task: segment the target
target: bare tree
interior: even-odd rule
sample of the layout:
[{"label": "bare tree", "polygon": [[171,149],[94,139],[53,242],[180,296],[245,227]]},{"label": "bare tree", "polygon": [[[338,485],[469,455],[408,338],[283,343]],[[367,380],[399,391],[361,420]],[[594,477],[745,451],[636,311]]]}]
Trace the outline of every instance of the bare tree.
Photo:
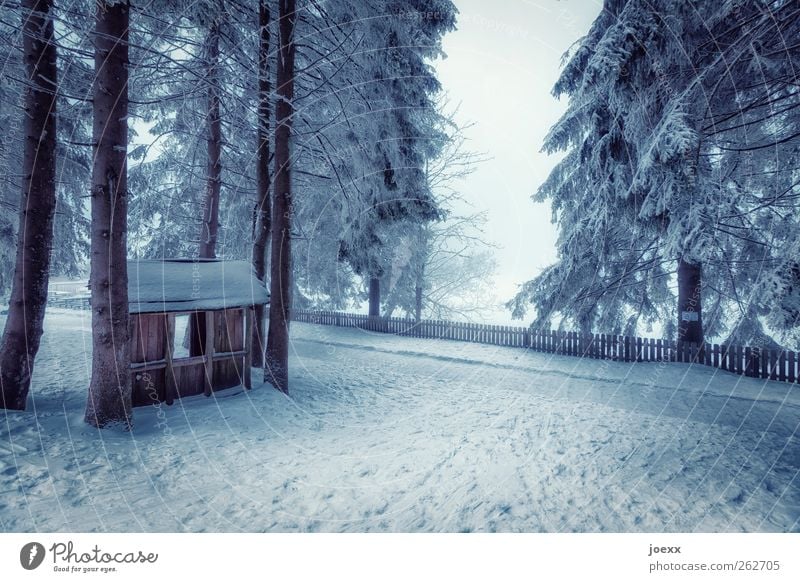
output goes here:
[{"label": "bare tree", "polygon": [[99,428],[119,423],[128,428],[131,424],[131,403],[127,259],[127,176],[126,153],[128,138],[128,66],[129,2],[97,2],[95,30],[95,78],[93,94],[93,139],[94,157],[91,196],[92,225],[91,232],[91,266],[90,277],[93,351],[91,379],[85,416],[86,422]]},{"label": "bare tree", "polygon": [[[426,183],[446,216],[444,220],[418,224],[404,239],[410,250],[407,268],[413,284],[413,316],[420,321],[424,312],[434,318],[470,318],[486,308],[486,303],[491,295],[491,281],[496,265],[491,253],[492,245],[484,240],[482,227],[486,220],[486,212],[463,212],[468,206],[458,188],[461,181],[475,171],[478,165],[490,159],[485,153],[470,151],[467,134],[472,125],[457,122],[459,106],[451,107],[447,99],[442,99],[437,105],[441,143],[436,157],[427,161],[424,169]],[[386,316],[390,315],[403,302],[391,292],[387,295]],[[396,289],[401,290],[403,285],[395,285]]]},{"label": "bare tree", "polygon": [[265,379],[278,389],[288,393],[288,358],[289,328],[292,286],[291,226],[292,222],[291,157],[290,143],[292,128],[296,46],[294,37],[296,17],[295,0],[279,0],[279,48],[278,52],[275,148],[275,174],[273,192],[273,221],[271,263],[271,285],[270,312],[265,367]]},{"label": "bare tree", "polygon": [[48,283],[54,214],[56,201],[55,173],[56,167],[56,110],[57,68],[51,0],[23,0],[23,47],[27,84],[25,94],[23,183],[20,201],[19,224],[16,259],[8,316],[0,347],[0,403],[4,408],[24,410],[36,356],[42,335]]}]

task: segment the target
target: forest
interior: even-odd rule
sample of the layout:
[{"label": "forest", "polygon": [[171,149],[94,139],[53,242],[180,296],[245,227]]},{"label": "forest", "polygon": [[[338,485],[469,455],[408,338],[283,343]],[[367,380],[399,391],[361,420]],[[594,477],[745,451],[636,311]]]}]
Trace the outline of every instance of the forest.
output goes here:
[{"label": "forest", "polygon": [[465,150],[461,129],[453,118],[430,63],[441,51],[441,36],[454,29],[456,8],[447,0],[408,2],[330,2],[258,1],[55,2],[34,0],[1,5],[0,33],[8,52],[3,62],[0,117],[8,130],[0,143],[2,246],[0,288],[10,306],[2,343],[2,390],[4,407],[24,409],[42,329],[49,275],[77,276],[89,266],[93,324],[93,372],[85,418],[92,424],[127,423],[131,413],[123,379],[129,333],[126,258],[235,258],[252,261],[255,276],[268,283],[273,301],[259,308],[253,339],[254,366],[266,356],[269,378],[278,389],[287,390],[288,305],[336,308],[365,295],[361,281],[367,281],[370,314],[401,312],[421,316],[424,295],[429,296],[428,310],[452,310],[453,296],[483,284],[480,277],[464,275],[466,265],[489,264],[485,252],[470,234],[481,216],[453,214],[449,179],[467,173],[480,156]]},{"label": "forest", "polygon": [[[9,299],[0,362],[3,408],[25,410],[42,333],[50,277],[89,274],[92,324],[92,369],[85,419],[97,427],[131,423],[129,369],[128,259],[246,259],[270,293],[269,306],[257,305],[249,342],[255,365],[275,388],[288,392],[291,309],[345,309],[366,301],[370,317],[467,318],[490,288],[494,268],[491,245],[481,236],[482,213],[463,213],[456,182],[488,158],[468,145],[462,124],[431,63],[443,55],[442,38],[456,30],[457,8],[448,0],[315,0],[87,1],[25,0],[0,6],[0,37],[5,48],[0,89],[0,119],[6,130],[0,138],[0,292]],[[800,238],[798,224],[800,116],[796,68],[800,63],[800,6],[788,1],[655,3],[636,0],[607,0],[590,29],[563,57],[563,69],[551,92],[567,109],[545,138],[543,151],[561,156],[532,198],[548,204],[558,231],[558,260],[521,286],[506,308],[533,328],[636,335],[649,332],[698,345],[710,339],[767,349],[797,349],[800,338]]]}]

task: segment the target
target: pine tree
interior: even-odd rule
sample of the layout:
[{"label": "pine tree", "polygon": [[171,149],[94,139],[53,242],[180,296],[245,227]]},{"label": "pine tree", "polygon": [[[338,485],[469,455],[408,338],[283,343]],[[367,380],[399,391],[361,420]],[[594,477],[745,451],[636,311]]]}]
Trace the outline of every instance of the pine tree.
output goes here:
[{"label": "pine tree", "polygon": [[279,39],[276,87],[278,97],[276,112],[274,186],[272,196],[273,215],[269,323],[265,361],[265,380],[281,391],[289,392],[288,370],[289,327],[292,289],[292,190],[291,173],[292,169],[291,144],[294,104],[295,62],[296,52],[295,27],[297,16],[294,0],[279,0]]},{"label": "pine tree", "polygon": [[[271,86],[269,60],[270,44],[270,10],[266,0],[259,0],[258,20],[259,25],[258,72],[258,103],[256,155],[257,175],[253,244],[253,264],[255,276],[261,281],[265,281],[266,273],[266,256],[271,227],[270,178],[269,166],[270,160],[270,98]],[[265,309],[263,305],[256,305],[254,311],[254,323],[250,340],[253,367],[263,367],[263,356],[266,345],[264,333],[265,317]]]},{"label": "pine tree", "polygon": [[94,157],[91,198],[92,206],[91,265],[90,281],[92,320],[92,372],[85,417],[87,423],[100,428],[112,425],[131,426],[131,400],[127,259],[127,176],[126,153],[128,141],[128,67],[129,4],[124,2],[99,2],[96,9],[95,48],[95,79],[93,99],[94,127],[93,133]]},{"label": "pine tree", "polygon": [[[623,0],[609,2],[579,46],[570,55],[553,93],[571,97],[568,111],[549,133],[545,150],[568,152],[538,191],[539,200],[550,200],[560,229],[558,263],[524,286],[510,306],[521,316],[529,300],[535,304],[541,324],[553,317],[590,329],[633,332],[642,318],[647,323],[659,321],[686,341],[701,342],[707,333],[718,335],[746,316],[757,273],[790,238],[767,240],[758,224],[774,224],[774,205],[768,202],[775,185],[755,176],[765,170],[786,178],[786,170],[777,168],[757,152],[767,145],[785,169],[790,155],[785,146],[795,138],[794,126],[773,106],[795,102],[798,93],[785,82],[787,72],[796,64],[797,48],[777,46],[777,40],[797,28],[794,8],[784,5],[747,5],[692,2],[674,4]],[[754,66],[763,66],[764,75],[754,83],[748,78]],[[668,285],[677,278],[677,299]]]},{"label": "pine tree", "polygon": [[8,316],[0,345],[0,404],[7,409],[24,410],[34,366],[42,334],[49,275],[54,213],[56,204],[56,128],[57,60],[51,0],[23,0],[24,59],[28,86],[25,95],[23,183],[20,205],[17,251]]},{"label": "pine tree", "polygon": [[204,48],[205,72],[204,80],[207,100],[206,128],[206,143],[207,163],[205,195],[202,206],[203,212],[199,240],[199,258],[216,258],[216,248],[218,236],[221,183],[221,174],[222,126],[220,108],[220,85],[219,64],[220,24],[221,15],[214,15],[209,26]]}]

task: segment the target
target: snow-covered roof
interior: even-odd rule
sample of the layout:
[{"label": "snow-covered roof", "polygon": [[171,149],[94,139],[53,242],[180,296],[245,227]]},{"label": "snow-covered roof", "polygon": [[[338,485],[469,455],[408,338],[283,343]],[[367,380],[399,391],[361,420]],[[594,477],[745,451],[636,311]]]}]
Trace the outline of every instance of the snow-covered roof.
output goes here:
[{"label": "snow-covered roof", "polygon": [[128,260],[128,289],[130,313],[143,313],[210,310],[269,303],[269,294],[264,285],[253,274],[251,264],[245,261],[228,261],[209,259],[169,259],[165,260]]}]

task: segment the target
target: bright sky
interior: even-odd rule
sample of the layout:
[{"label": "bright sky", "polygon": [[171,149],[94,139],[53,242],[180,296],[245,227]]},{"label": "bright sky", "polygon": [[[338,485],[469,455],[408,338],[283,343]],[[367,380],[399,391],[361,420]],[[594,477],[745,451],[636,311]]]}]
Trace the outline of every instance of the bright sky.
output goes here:
[{"label": "bright sky", "polygon": [[462,193],[476,210],[489,209],[487,237],[500,246],[497,252],[498,263],[497,290],[500,299],[506,300],[514,295],[519,284],[531,278],[555,259],[555,230],[548,205],[535,203],[530,198],[558,159],[540,152],[545,135],[564,110],[565,104],[554,99],[550,92],[560,70],[561,56],[575,41],[584,36],[601,9],[603,0],[454,0],[459,10],[458,30],[444,37],[444,48],[448,58],[436,62],[440,80],[453,103],[461,103],[460,119],[476,123],[468,133],[472,151],[482,151],[493,157],[463,182]]}]

